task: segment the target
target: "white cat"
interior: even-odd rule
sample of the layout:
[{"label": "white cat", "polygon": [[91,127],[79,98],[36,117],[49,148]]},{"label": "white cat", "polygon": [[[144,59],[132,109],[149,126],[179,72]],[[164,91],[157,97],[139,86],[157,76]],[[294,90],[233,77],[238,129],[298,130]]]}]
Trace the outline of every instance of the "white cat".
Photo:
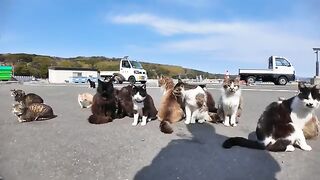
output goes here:
[{"label": "white cat", "polygon": [[237,118],[239,118],[241,114],[242,106],[242,101],[241,90],[239,84],[239,78],[231,79],[227,77],[224,80],[223,85],[222,92],[218,106],[218,115],[225,126],[237,126]]},{"label": "white cat", "polygon": [[186,116],[185,124],[195,123],[197,119],[199,123],[203,123],[205,121],[212,121],[212,118],[210,117],[207,105],[207,94],[203,87],[195,85],[191,85],[180,81],[175,85],[173,92],[175,96],[181,96],[183,100],[185,106],[185,110]]}]

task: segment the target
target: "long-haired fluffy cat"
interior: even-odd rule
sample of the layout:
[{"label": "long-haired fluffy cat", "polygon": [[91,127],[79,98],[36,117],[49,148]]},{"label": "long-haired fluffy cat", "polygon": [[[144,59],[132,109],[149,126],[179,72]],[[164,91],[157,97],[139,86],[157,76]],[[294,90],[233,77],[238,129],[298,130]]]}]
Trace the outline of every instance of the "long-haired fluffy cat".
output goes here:
[{"label": "long-haired fluffy cat", "polygon": [[78,94],[78,102],[81,108],[90,108],[92,106],[93,96],[92,94],[88,93],[81,93],[83,94]]},{"label": "long-haired fluffy cat", "polygon": [[315,109],[319,107],[320,95],[320,87],[316,85],[314,86],[307,86],[303,83],[298,83],[299,93],[291,98],[281,101],[271,103],[259,118],[256,129],[256,133],[258,141],[249,140],[241,137],[235,137],[227,139],[223,144],[223,148],[230,148],[233,146],[239,146],[257,149],[266,149],[270,151],[294,151],[295,149],[294,145],[300,147],[302,150],[309,151],[313,149],[307,144],[303,131],[303,129],[308,121],[313,118]]},{"label": "long-haired fluffy cat", "polygon": [[100,80],[99,78],[98,83],[97,91],[93,98],[93,102],[91,108],[92,114],[89,118],[88,121],[91,123],[95,124],[99,124],[111,122],[116,116],[117,103],[116,100],[116,92],[113,86],[113,80],[112,77],[109,81],[105,82]]},{"label": "long-haired fluffy cat", "polygon": [[173,131],[172,126],[171,128],[170,124],[175,123],[182,120],[183,119],[185,115],[184,110],[184,105],[182,102],[182,97],[180,96],[175,96],[173,92],[174,84],[172,78],[166,77],[160,76],[162,77],[158,80],[158,84],[164,91],[164,93],[161,99],[161,100],[158,113],[158,118],[161,122],[160,123],[160,128],[161,132],[168,134],[171,134]]},{"label": "long-haired fluffy cat", "polygon": [[32,93],[25,94],[25,91],[21,90],[18,90],[14,89],[12,90],[11,91],[11,96],[13,96],[15,101],[20,103],[25,106],[28,106],[33,103],[43,103],[43,100],[39,95]]},{"label": "long-haired fluffy cat", "polygon": [[134,126],[135,126],[138,124],[140,116],[142,119],[141,125],[143,126],[146,125],[147,121],[149,121],[157,118],[157,114],[158,112],[154,105],[154,103],[152,98],[148,93],[147,95],[146,84],[141,85],[143,86],[132,85],[132,100],[133,104],[134,120],[132,124]]},{"label": "long-haired fluffy cat", "polygon": [[222,121],[225,126],[237,126],[237,120],[240,118],[242,109],[242,99],[240,85],[240,81],[238,77],[237,78],[233,78],[225,77],[225,78],[223,82],[223,86],[221,95],[218,106],[218,110],[217,114],[220,120],[218,121]]},{"label": "long-haired fluffy cat", "polygon": [[161,88],[163,92],[164,95],[167,91],[168,91],[174,88],[175,85],[172,79],[172,78],[164,76],[160,76],[160,78],[158,78],[158,87],[162,87]]},{"label": "long-haired fluffy cat", "polygon": [[126,116],[133,117],[133,109],[132,92],[132,84],[130,84],[130,85],[122,87],[121,89],[117,91],[117,97],[118,107],[117,116],[118,118],[122,118]]},{"label": "long-haired fluffy cat", "polygon": [[25,106],[19,103],[13,105],[12,112],[18,117],[18,121],[21,122],[27,122],[41,120],[46,120],[51,119],[56,117],[58,116],[54,115],[52,108],[48,105],[41,103],[33,103],[28,106]]},{"label": "long-haired fluffy cat", "polygon": [[205,91],[204,86],[194,85],[192,85],[179,81],[175,86],[173,90],[173,94],[176,96],[180,96],[182,98],[182,102],[184,103],[186,118],[185,123],[187,124],[191,123],[195,123],[197,119],[199,123],[201,123],[205,121],[212,121],[212,116],[210,115],[208,106],[207,101],[208,101],[207,96],[208,93]]}]

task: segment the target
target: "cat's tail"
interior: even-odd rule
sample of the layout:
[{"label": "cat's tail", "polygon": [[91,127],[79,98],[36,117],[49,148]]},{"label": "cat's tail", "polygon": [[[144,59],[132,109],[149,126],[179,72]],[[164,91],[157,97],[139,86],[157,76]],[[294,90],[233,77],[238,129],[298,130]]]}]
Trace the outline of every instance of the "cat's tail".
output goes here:
[{"label": "cat's tail", "polygon": [[43,117],[36,117],[35,120],[38,121],[43,121],[55,118],[56,117],[58,116],[56,115],[51,115],[53,116]]},{"label": "cat's tail", "polygon": [[159,125],[161,132],[162,132],[166,134],[170,134],[173,133],[173,129],[171,127],[169,122],[167,121],[163,121],[165,120],[161,121],[160,126]]},{"label": "cat's tail", "polygon": [[245,147],[253,149],[265,150],[267,148],[264,145],[256,141],[247,139],[242,137],[233,137],[231,138],[230,138],[225,141],[224,142],[222,146],[227,149],[232,148],[230,147],[236,146]]},{"label": "cat's tail", "polygon": [[90,115],[88,119],[89,123],[96,124],[101,124],[105,123],[112,122],[112,118],[111,117],[101,116],[94,115]]}]

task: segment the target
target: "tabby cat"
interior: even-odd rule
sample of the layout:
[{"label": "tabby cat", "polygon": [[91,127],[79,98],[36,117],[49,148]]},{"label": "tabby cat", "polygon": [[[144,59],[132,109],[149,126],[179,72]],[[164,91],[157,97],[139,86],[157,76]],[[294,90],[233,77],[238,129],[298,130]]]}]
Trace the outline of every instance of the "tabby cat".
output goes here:
[{"label": "tabby cat", "polygon": [[25,106],[28,106],[33,103],[43,103],[43,99],[39,96],[36,94],[32,93],[24,94],[26,93],[22,90],[18,90],[14,89],[12,90],[11,91],[11,96],[13,96],[15,101],[19,102],[20,103]]},{"label": "tabby cat", "polygon": [[56,117],[58,116],[54,115],[52,108],[48,105],[41,103],[33,103],[28,106],[27,107],[19,103],[18,104],[14,104],[13,107],[12,112],[18,117],[18,121],[21,122],[27,122],[39,120],[46,120],[51,119]]}]

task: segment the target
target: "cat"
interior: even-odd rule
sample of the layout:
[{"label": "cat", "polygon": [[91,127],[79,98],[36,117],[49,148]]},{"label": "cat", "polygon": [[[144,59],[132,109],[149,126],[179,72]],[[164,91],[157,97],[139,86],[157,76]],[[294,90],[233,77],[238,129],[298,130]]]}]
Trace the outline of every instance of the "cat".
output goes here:
[{"label": "cat", "polygon": [[152,98],[148,93],[147,95],[146,84],[141,85],[143,86],[132,85],[132,98],[134,114],[134,120],[132,124],[134,126],[136,126],[137,125],[139,121],[139,117],[142,117],[141,127],[142,126],[146,125],[147,121],[148,119],[148,121],[152,120],[157,119],[157,114],[158,112],[154,105],[154,103]]},{"label": "cat", "polygon": [[133,109],[132,92],[132,84],[129,85],[124,87],[117,91],[117,95],[118,109],[117,114],[118,118],[122,118],[126,116],[133,117]]},{"label": "cat", "polygon": [[95,82],[90,79],[88,79],[87,82],[89,82],[89,88],[96,88],[96,86]]},{"label": "cat", "polygon": [[83,94],[78,94],[78,102],[81,108],[90,108],[92,106],[93,96],[92,94],[88,93],[81,93]]},{"label": "cat", "polygon": [[18,90],[15,89],[11,90],[11,96],[13,96],[15,101],[18,102],[27,107],[28,106],[32,104],[33,103],[43,103],[43,99],[38,95],[33,93],[24,94],[26,93],[22,90]]},{"label": "cat", "polygon": [[[305,125],[302,130],[303,130],[304,135],[306,139],[314,139],[319,136],[319,132],[320,124],[318,119],[316,115],[314,113],[310,120],[305,123]],[[279,104],[280,103],[286,99],[282,97],[279,97],[278,100]]]},{"label": "cat", "polygon": [[237,126],[238,120],[240,118],[242,110],[242,99],[240,85],[240,80],[237,76],[237,78],[233,78],[225,77],[223,84],[222,93],[219,101],[217,114],[219,118],[218,122],[219,121],[222,121],[225,126],[230,126],[230,125],[234,127]]},{"label": "cat", "polygon": [[113,80],[112,78],[105,82],[100,80],[98,80],[98,84],[97,91],[93,98],[91,109],[92,115],[89,116],[88,121],[93,124],[100,124],[105,123],[112,122],[114,118],[116,118],[117,103],[116,96],[116,92],[113,86]]},{"label": "cat", "polygon": [[175,123],[182,120],[183,119],[185,115],[184,110],[184,104],[183,104],[181,96],[175,96],[173,93],[174,84],[172,78],[160,76],[162,77],[158,79],[158,84],[162,89],[164,91],[161,100],[158,113],[157,115],[159,120],[161,121],[159,127],[161,132],[168,134],[174,133],[173,132],[173,130],[170,124]]},{"label": "cat", "polygon": [[320,101],[320,85],[307,86],[303,83],[299,82],[298,86],[299,90],[299,93],[291,98],[281,101],[270,103],[258,120],[256,131],[256,134],[258,141],[249,140],[241,137],[235,137],[227,139],[223,144],[223,148],[230,148],[237,145],[239,146],[257,149],[265,149],[271,151],[294,151],[295,149],[294,145],[299,146],[302,150],[309,151],[313,149],[306,143],[306,139],[303,132],[303,129],[307,122],[314,117],[314,110],[319,107]]},{"label": "cat", "polygon": [[173,94],[176,96],[180,96],[181,97],[184,104],[186,117],[185,124],[195,123],[197,119],[199,123],[203,123],[205,121],[212,121],[212,117],[210,113],[209,114],[209,110],[207,102],[207,93],[205,90],[203,85],[192,85],[179,81],[175,86],[173,90]]},{"label": "cat", "polygon": [[41,103],[35,103],[31,104],[28,106],[27,107],[19,103],[18,104],[14,104],[13,107],[12,112],[18,117],[18,121],[21,122],[27,122],[41,120],[46,120],[51,119],[57,117],[57,115],[54,115],[52,108],[48,105]]},{"label": "cat", "polygon": [[160,76],[160,78],[158,78],[158,87],[162,87],[161,88],[163,92],[163,94],[164,94],[171,89],[175,88],[174,87],[174,83],[172,79],[172,78],[164,76]]}]

